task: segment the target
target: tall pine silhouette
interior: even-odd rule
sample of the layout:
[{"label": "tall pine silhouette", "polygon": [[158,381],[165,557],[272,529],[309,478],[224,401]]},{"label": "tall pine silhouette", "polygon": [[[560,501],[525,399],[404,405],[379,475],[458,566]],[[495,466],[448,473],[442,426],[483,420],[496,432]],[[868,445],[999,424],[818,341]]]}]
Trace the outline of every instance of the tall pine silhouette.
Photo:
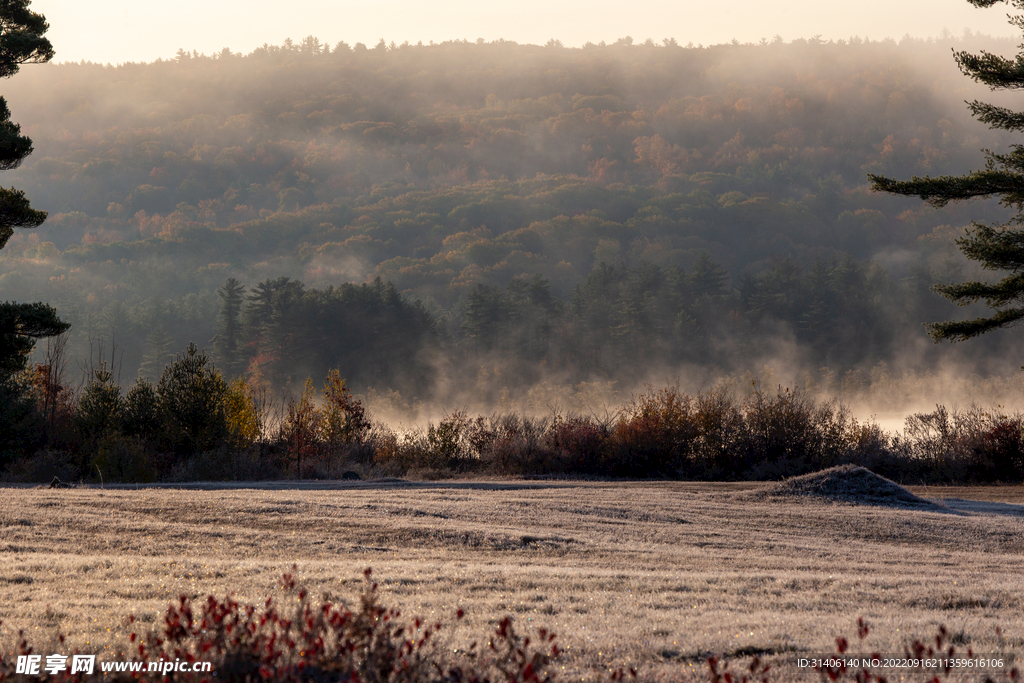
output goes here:
[{"label": "tall pine silhouette", "polygon": [[[8,302],[0,305],[0,381],[4,381],[14,373],[24,368],[29,354],[36,339],[58,335],[70,326],[58,319],[55,309],[45,304],[17,304]],[[49,28],[44,16],[29,10],[30,0],[6,0],[0,4],[0,79],[15,75],[22,64],[47,62],[54,56],[54,49],[43,35]],[[24,193],[13,188],[0,188],[0,249],[5,246],[16,228],[36,228],[45,221],[47,214],[32,208]],[[32,152],[32,143],[29,138],[20,134],[20,125],[11,121],[11,113],[4,98],[0,97],[0,170],[13,170]]]}]

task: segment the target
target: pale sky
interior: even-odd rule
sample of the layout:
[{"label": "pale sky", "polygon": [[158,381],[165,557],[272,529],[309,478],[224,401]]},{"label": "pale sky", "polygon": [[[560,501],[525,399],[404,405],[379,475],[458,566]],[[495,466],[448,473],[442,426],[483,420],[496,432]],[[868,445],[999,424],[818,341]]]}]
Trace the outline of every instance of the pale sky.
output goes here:
[{"label": "pale sky", "polygon": [[986,10],[976,9],[964,0],[701,0],[475,0],[357,2],[349,0],[107,0],[34,0],[30,9],[45,15],[51,26],[48,35],[57,52],[56,61],[126,62],[171,58],[180,47],[209,54],[227,47],[246,54],[264,43],[279,44],[288,36],[297,41],[310,34],[332,44],[342,41],[372,45],[384,38],[387,42],[498,39],[539,44],[556,37],[569,47],[631,35],[635,41],[673,37],[680,43],[715,44],[735,39],[750,43],[779,34],[786,40],[821,35],[824,40],[859,36],[873,39],[938,36],[944,28],[959,36],[965,28],[997,36],[1020,35],[1006,23],[1006,4]]}]

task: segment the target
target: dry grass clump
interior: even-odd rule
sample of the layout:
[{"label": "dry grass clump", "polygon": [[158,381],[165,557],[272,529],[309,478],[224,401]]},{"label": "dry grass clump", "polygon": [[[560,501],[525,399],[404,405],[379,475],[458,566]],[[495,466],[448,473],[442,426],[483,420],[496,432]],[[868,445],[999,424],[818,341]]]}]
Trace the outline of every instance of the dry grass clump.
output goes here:
[{"label": "dry grass clump", "polygon": [[786,498],[805,499],[809,498],[832,502],[939,511],[946,510],[941,506],[917,496],[901,486],[862,467],[853,465],[844,465],[792,478],[751,491],[736,494],[737,498],[751,500],[782,499]]}]

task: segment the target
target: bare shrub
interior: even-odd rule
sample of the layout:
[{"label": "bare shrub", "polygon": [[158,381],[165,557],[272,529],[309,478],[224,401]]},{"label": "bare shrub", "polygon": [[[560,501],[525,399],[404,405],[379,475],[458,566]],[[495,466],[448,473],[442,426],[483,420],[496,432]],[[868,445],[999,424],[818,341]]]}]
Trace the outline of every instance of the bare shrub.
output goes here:
[{"label": "bare shrub", "polygon": [[403,474],[416,465],[417,459],[417,450],[410,442],[408,435],[404,438],[400,437],[396,432],[385,426],[379,426],[372,434],[370,440],[374,448],[373,460],[374,466],[387,475],[396,476]]},{"label": "bare shrub", "polygon": [[507,413],[493,416],[488,420],[481,418],[476,422],[472,441],[480,446],[480,455],[496,472],[504,474],[543,474],[560,473],[564,471],[563,464],[555,458],[547,442],[551,424],[550,420]]},{"label": "bare shrub", "polygon": [[[311,380],[306,380],[301,396],[279,406],[281,413],[274,420],[265,390],[238,382],[228,387],[193,346],[173,367],[182,366],[180,382],[201,374],[208,390],[183,389],[183,412],[197,430],[181,428],[178,441],[168,435],[174,422],[166,407],[168,386],[139,382],[124,397],[102,364],[75,407],[76,441],[60,451],[73,454],[76,471],[64,477],[132,481],[289,477],[334,479],[353,467],[394,477],[417,473],[437,479],[474,472],[521,476],[558,474],[631,478],[778,479],[844,464],[859,464],[896,481],[913,483],[1018,481],[1024,480],[1024,417],[974,406],[965,410],[937,410],[909,416],[903,433],[892,437],[872,422],[859,423],[838,399],[816,400],[800,388],[765,391],[755,379],[747,396],[739,399],[726,383],[690,396],[676,387],[648,388],[607,419],[560,413],[544,418],[512,413],[473,416],[463,409],[448,413],[439,422],[401,434],[382,424],[373,425],[336,370],[329,373],[320,404]],[[37,468],[23,457],[5,471],[7,480],[50,479],[35,469],[53,469],[51,451],[35,446],[42,460]],[[210,423],[200,409],[206,398],[219,405]],[[29,449],[9,443],[5,463]],[[36,380],[44,394],[49,375],[39,367]]]},{"label": "bare shrub", "polygon": [[589,417],[573,416],[562,418],[557,415],[547,435],[547,444],[551,451],[551,457],[558,466],[561,473],[599,474],[603,470],[610,433],[608,425]]},{"label": "bare shrub", "polygon": [[746,425],[746,437],[743,449],[749,467],[755,474],[755,478],[776,478],[808,471],[813,461],[823,459],[824,434],[820,423],[834,422],[829,405],[818,408],[812,399],[800,392],[780,389],[773,397],[758,387],[746,400],[743,407]]},{"label": "bare shrub", "polygon": [[32,456],[24,456],[17,459],[9,466],[3,476],[3,481],[19,483],[43,483],[50,482],[56,476],[62,481],[72,481],[77,478],[79,469],[76,456],[70,452],[58,450],[43,450]]},{"label": "bare shrub", "polygon": [[372,437],[374,466],[393,476],[416,472],[427,478],[441,478],[469,471],[481,463],[474,453],[470,441],[470,420],[464,411],[457,411],[446,416],[436,425],[429,423],[426,430],[414,430],[401,435],[383,426]]},{"label": "bare shrub", "polygon": [[436,469],[444,469],[461,470],[468,466],[470,460],[473,456],[470,441],[471,421],[465,411],[455,411],[445,416],[436,426],[432,422],[428,426],[426,436],[426,448],[422,455],[421,466]]},{"label": "bare shrub", "polygon": [[951,411],[940,405],[932,413],[918,413],[907,417],[903,438],[897,444],[907,461],[928,463],[937,478],[946,481],[1020,481],[1024,475],[1024,419],[1020,415],[1008,416],[998,411],[988,411],[974,405],[966,409],[955,409]]},{"label": "bare shrub", "polygon": [[645,393],[633,398],[624,408],[612,432],[606,463],[606,473],[614,476],[647,477],[677,477],[680,468],[688,458],[697,432],[695,400],[675,387],[667,387],[657,391],[649,387]]},{"label": "bare shrub", "polygon": [[782,390],[771,396],[758,388],[741,404],[723,384],[691,397],[675,387],[648,390],[632,399],[615,418],[605,421],[576,415],[533,418],[511,413],[471,417],[464,411],[451,412],[437,424],[401,437],[384,430],[375,446],[374,462],[396,474],[415,469],[456,473],[475,469],[510,475],[559,474],[652,478],[736,479],[741,477],[774,479],[851,462],[869,461],[891,473],[898,469],[890,439],[876,424],[859,424],[837,399],[818,403],[799,390]]},{"label": "bare shrub", "polygon": [[694,415],[696,434],[690,449],[689,461],[685,471],[686,475],[713,478],[726,478],[735,476],[746,467],[742,450],[746,432],[744,417],[735,400],[724,386],[720,385],[707,392],[702,392],[697,395]]}]

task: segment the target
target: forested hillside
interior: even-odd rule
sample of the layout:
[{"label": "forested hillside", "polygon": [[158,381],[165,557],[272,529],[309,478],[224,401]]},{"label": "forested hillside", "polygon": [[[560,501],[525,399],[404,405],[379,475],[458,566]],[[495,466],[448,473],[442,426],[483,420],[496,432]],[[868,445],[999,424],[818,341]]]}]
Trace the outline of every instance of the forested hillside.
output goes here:
[{"label": "forested hillside", "polygon": [[971,342],[970,354],[928,344],[921,324],[961,314],[927,288],[968,275],[953,242],[970,220],[992,218],[1000,209],[984,202],[937,211],[915,202],[867,192],[865,174],[915,175],[963,172],[980,164],[980,147],[1004,148],[1009,139],[970,120],[963,102],[977,92],[954,68],[949,47],[1011,51],[1013,44],[967,36],[933,41],[802,41],[701,47],[621,41],[575,49],[483,42],[428,45],[327,46],[312,38],[240,54],[189,55],[149,64],[57,64],[24,69],[4,94],[37,151],[10,179],[51,216],[42,228],[17,235],[0,255],[0,299],[48,301],[72,324],[72,356],[110,359],[124,382],[140,373],[155,378],[172,355],[194,340],[229,374],[257,374],[280,388],[337,367],[357,391],[397,389],[424,400],[479,392],[480,401],[494,401],[544,381],[619,380],[623,388],[654,374],[741,372],[784,357],[787,367],[865,372],[882,361],[919,372],[956,361],[974,370],[1003,372],[1008,334]]}]

